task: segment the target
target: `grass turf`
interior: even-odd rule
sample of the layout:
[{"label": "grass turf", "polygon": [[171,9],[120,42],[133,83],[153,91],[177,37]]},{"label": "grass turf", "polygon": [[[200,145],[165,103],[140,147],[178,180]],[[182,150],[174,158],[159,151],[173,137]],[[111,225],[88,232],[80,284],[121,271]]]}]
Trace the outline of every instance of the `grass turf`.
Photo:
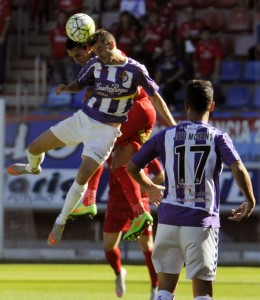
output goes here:
[{"label": "grass turf", "polygon": [[[81,300],[112,300],[117,298],[114,291],[114,274],[108,265],[65,264],[2,264],[0,267],[0,299],[9,300]],[[260,268],[236,267],[218,267],[217,280],[215,284],[215,295],[214,299],[225,300],[255,300],[260,299]],[[140,266],[126,265],[127,273],[127,292],[123,299],[128,300],[132,299],[139,300],[149,300],[150,290],[150,284],[148,272],[145,266]],[[183,268],[176,296],[176,300],[184,300],[193,299],[191,291],[191,282],[185,279],[185,271]]]}]

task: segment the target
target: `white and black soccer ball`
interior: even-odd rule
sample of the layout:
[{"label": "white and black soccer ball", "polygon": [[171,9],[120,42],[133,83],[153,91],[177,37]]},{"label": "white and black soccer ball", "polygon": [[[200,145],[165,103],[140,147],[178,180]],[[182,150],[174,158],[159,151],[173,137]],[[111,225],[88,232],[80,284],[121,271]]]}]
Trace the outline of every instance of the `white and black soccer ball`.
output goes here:
[{"label": "white and black soccer ball", "polygon": [[93,19],[88,15],[83,13],[78,13],[73,15],[68,19],[68,20],[66,24],[66,33],[69,38],[74,41],[77,42],[83,43],[87,41],[88,37],[94,33],[95,31],[95,23]]}]

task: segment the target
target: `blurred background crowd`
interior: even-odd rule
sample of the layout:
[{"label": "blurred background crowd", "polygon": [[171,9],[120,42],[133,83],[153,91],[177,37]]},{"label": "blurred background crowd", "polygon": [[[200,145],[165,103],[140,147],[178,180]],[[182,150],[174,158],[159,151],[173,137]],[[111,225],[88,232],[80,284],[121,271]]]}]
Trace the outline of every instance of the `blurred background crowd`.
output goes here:
[{"label": "blurred background crowd", "polygon": [[[131,57],[146,65],[151,77],[155,79],[160,87],[160,91],[172,112],[183,110],[183,85],[191,78],[209,79],[214,83],[216,107],[220,111],[239,109],[255,111],[260,108],[259,94],[260,66],[260,2],[251,0],[118,0],[99,1],[79,0],[0,0],[0,92],[7,101],[7,108],[11,109],[26,106],[33,108],[53,102],[53,87],[62,82],[70,82],[75,78],[79,69],[67,55],[65,47],[66,36],[65,25],[68,18],[75,13],[81,12],[89,14],[96,21],[96,28],[105,28],[115,35],[119,48]],[[60,106],[67,104],[77,106],[76,100],[72,96],[59,101]]]}]

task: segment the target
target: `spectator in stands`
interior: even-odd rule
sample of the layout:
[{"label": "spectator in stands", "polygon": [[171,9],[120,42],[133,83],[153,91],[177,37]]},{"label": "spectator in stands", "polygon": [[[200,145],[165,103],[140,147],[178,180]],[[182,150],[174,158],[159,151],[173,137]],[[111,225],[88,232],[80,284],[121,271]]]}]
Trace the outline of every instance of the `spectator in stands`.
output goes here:
[{"label": "spectator in stands", "polygon": [[11,12],[10,1],[8,0],[0,0],[0,92],[1,94],[4,90],[5,72],[6,48],[7,44],[8,31],[10,26],[11,16]]},{"label": "spectator in stands", "polygon": [[50,35],[51,54],[50,63],[50,83],[55,86],[61,82],[68,82],[66,83],[72,82],[76,75],[75,73],[74,64],[67,55],[66,46],[67,35],[66,34],[65,25],[67,20],[67,16],[65,12],[60,11],[57,16],[57,22],[55,27],[51,30]]},{"label": "spectator in stands", "polygon": [[168,36],[169,32],[167,27],[159,21],[159,17],[156,11],[149,11],[147,17],[148,17],[147,24],[144,28],[141,33],[141,40],[143,49],[142,50],[142,54],[140,60],[144,63],[152,77],[154,76],[155,67],[154,65],[153,56],[155,52],[159,50],[162,46],[164,39]]},{"label": "spectator in stands", "polygon": [[83,0],[57,0],[57,10],[58,12],[61,11],[65,12],[67,14],[67,18],[68,18],[74,14],[77,13],[82,13]]},{"label": "spectator in stands", "polygon": [[222,57],[222,51],[220,43],[212,38],[211,34],[208,28],[204,28],[201,34],[201,39],[197,44],[195,48],[194,59],[193,58],[194,68],[194,78],[199,79],[209,80],[213,83],[214,87],[215,97],[217,103],[223,103],[223,94],[219,85],[220,65]]},{"label": "spectator in stands", "polygon": [[157,61],[155,75],[155,79],[160,88],[160,92],[165,100],[165,101],[170,109],[173,110],[176,103],[175,93],[181,88],[183,87],[183,82],[182,77],[185,72],[185,68],[183,63],[180,59],[180,56],[170,36],[163,41],[162,50],[157,55]]},{"label": "spectator in stands", "polygon": [[157,11],[159,16],[159,21],[163,24],[168,27],[169,33],[170,36],[174,37],[176,34],[176,19],[174,7],[172,1],[166,0],[146,0],[146,3],[147,11]]},{"label": "spectator in stands", "polygon": [[188,6],[185,10],[186,16],[186,20],[180,24],[178,31],[178,41],[182,50],[182,54],[185,65],[187,71],[186,73],[187,79],[189,79],[193,78],[194,73],[193,68],[193,62],[192,62],[195,49],[197,43],[200,37],[201,31],[206,27],[205,22],[201,19],[197,18],[195,12],[194,8],[192,6]]},{"label": "spectator in stands", "polygon": [[140,25],[139,25],[137,20],[131,13],[127,11],[123,11],[122,13],[121,11],[119,18],[119,22],[115,24],[111,30],[117,41],[118,48],[122,51],[128,56],[135,58],[135,50],[139,51],[134,48],[140,44],[140,38],[139,34],[140,30]]}]

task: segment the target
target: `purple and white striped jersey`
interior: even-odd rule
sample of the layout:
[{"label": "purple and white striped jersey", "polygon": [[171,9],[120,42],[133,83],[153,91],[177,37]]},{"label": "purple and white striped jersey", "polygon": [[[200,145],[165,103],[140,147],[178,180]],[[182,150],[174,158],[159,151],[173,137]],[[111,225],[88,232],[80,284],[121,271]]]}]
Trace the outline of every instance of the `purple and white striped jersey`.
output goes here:
[{"label": "purple and white striped jersey", "polygon": [[93,86],[93,92],[89,101],[83,103],[82,108],[83,112],[94,119],[104,123],[115,122],[121,123],[126,121],[128,113],[132,107],[134,98],[138,85],[142,86],[149,96],[153,96],[158,89],[157,85],[149,76],[146,67],[131,58],[126,58],[126,62],[122,65],[104,65],[97,57],[93,57],[82,69],[78,76],[78,81],[81,86]]},{"label": "purple and white striped jersey", "polygon": [[165,187],[164,198],[158,208],[158,219],[159,223],[179,226],[216,227],[220,227],[219,212],[220,195],[219,192],[219,176],[222,172],[223,162],[228,166],[241,158],[235,149],[229,136],[209,124],[202,122],[196,122],[186,121],[177,125],[166,129],[158,133],[145,143],[142,147],[131,159],[134,164],[142,168],[150,161],[156,157],[160,156],[165,169]]}]

